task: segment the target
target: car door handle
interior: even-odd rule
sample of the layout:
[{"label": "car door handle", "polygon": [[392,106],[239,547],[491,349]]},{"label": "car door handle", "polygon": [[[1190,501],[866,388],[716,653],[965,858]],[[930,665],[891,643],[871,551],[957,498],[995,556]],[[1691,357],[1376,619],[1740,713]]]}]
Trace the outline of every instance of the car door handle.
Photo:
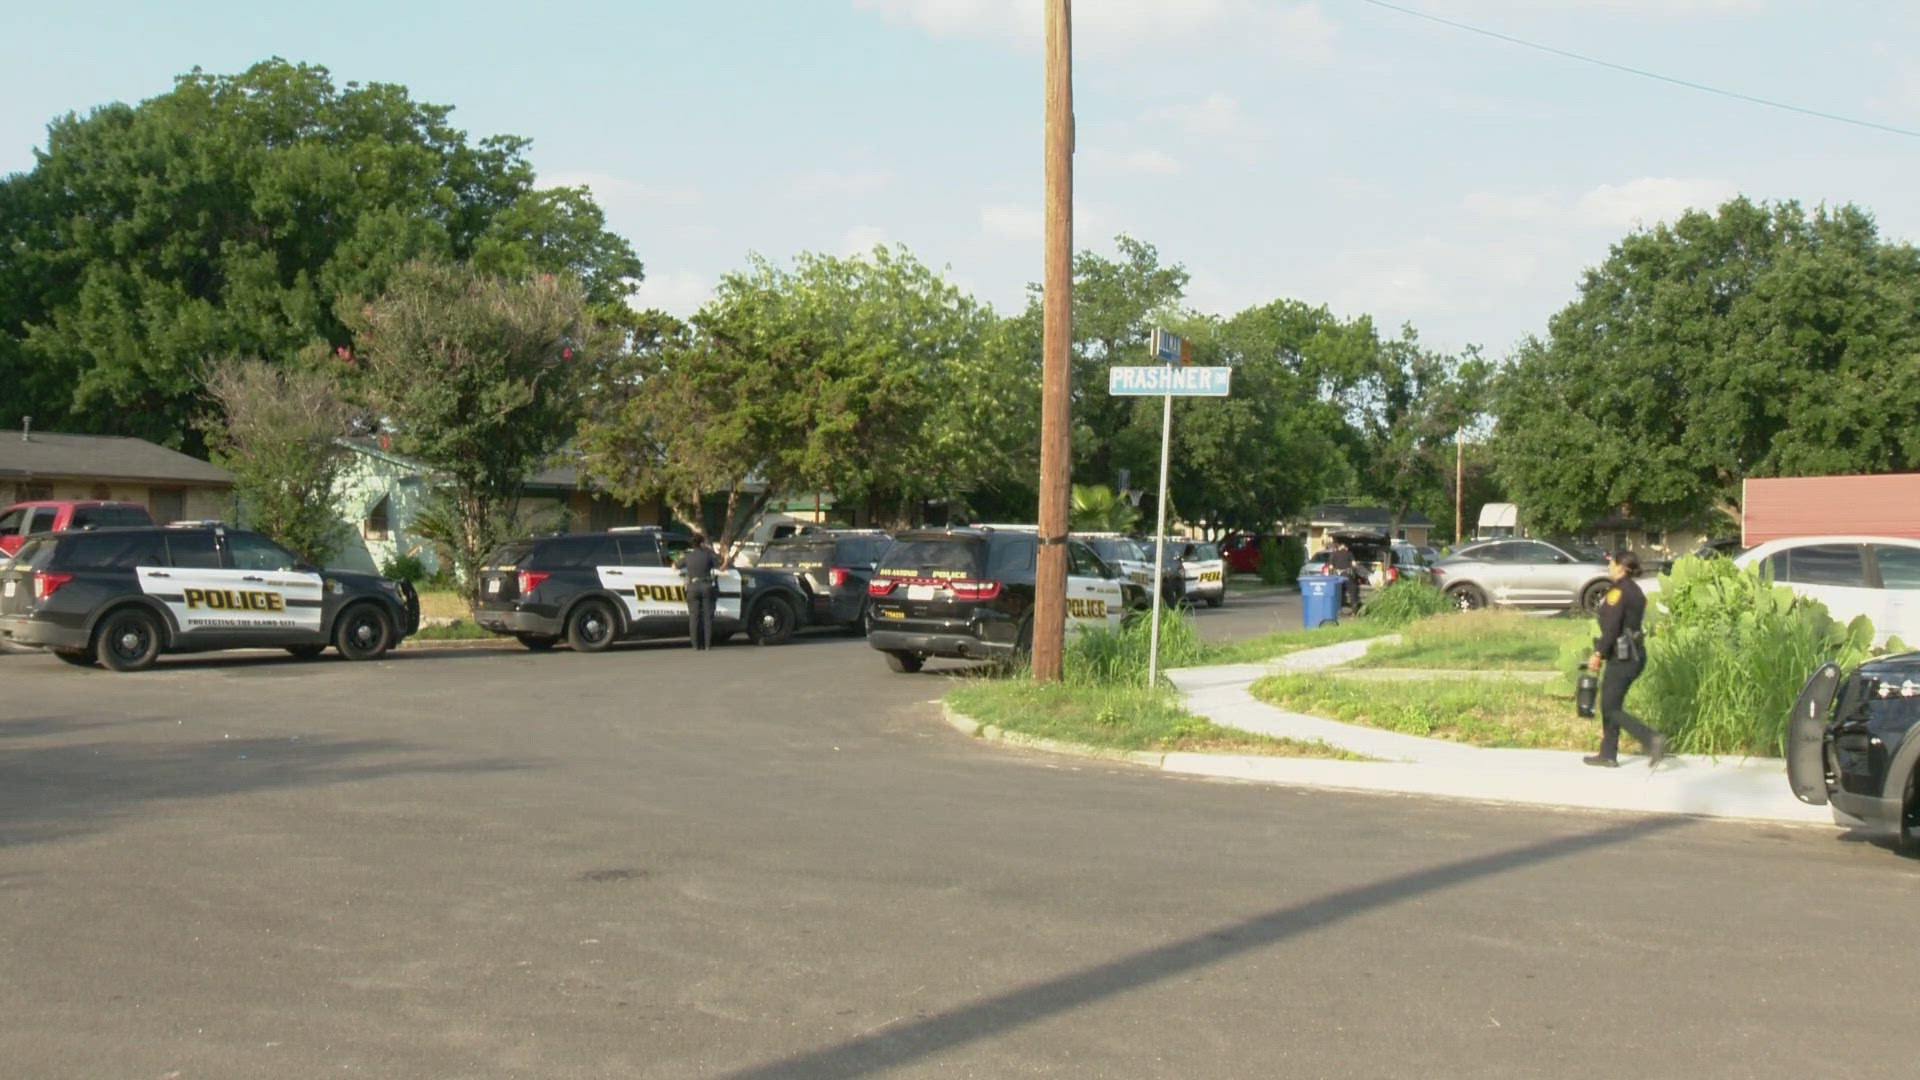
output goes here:
[{"label": "car door handle", "polygon": [[265,581],[264,577],[253,575],[244,575],[241,580],[251,582],[263,582]]},{"label": "car door handle", "polygon": [[170,578],[171,575],[163,571],[150,571],[148,576],[155,578]]},{"label": "car door handle", "polygon": [[610,576],[624,576],[625,572],[624,570],[616,569],[609,569],[605,571]]}]

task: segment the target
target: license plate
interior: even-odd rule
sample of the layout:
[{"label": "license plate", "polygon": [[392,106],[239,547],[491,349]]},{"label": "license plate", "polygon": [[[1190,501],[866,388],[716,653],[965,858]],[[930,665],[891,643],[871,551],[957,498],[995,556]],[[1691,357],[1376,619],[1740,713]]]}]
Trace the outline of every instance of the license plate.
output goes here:
[{"label": "license plate", "polygon": [[907,600],[931,600],[935,598],[936,592],[936,587],[931,585],[909,585],[907,592]]},{"label": "license plate", "polygon": [[888,609],[879,612],[881,617],[889,619],[904,619],[906,616],[904,612]]},{"label": "license plate", "polygon": [[8,579],[4,584],[3,590],[0,590],[0,595],[7,597],[13,597],[17,589],[17,581],[13,579]]},{"label": "license plate", "polygon": [[497,578],[488,580],[486,587],[486,591],[490,594],[496,595],[500,593],[502,589],[502,581]]}]

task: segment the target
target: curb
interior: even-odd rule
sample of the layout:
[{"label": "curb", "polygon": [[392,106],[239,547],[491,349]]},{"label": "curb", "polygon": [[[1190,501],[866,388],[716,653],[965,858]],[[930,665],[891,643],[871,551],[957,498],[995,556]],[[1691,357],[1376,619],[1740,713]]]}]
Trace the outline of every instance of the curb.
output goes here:
[{"label": "curb", "polygon": [[1162,753],[1119,750],[1007,731],[959,712],[943,700],[942,705],[943,718],[947,724],[969,737],[1011,746],[1081,757],[1123,762],[1161,769],[1167,755]]}]

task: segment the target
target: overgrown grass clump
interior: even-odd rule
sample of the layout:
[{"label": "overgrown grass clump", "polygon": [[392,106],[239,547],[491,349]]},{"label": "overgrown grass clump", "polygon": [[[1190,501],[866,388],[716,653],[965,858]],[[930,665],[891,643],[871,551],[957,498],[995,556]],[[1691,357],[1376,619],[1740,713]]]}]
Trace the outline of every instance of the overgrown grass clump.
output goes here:
[{"label": "overgrown grass clump", "polygon": [[1428,582],[1409,578],[1399,580],[1378,589],[1365,602],[1361,613],[1364,618],[1382,626],[1400,626],[1422,619],[1455,611],[1456,605],[1442,591]]},{"label": "overgrown grass clump", "polygon": [[1589,617],[1542,617],[1492,609],[1421,619],[1398,630],[1401,641],[1377,643],[1349,666],[1359,668],[1414,668],[1460,670],[1541,670],[1572,671],[1591,653],[1591,640],[1597,633],[1597,624]]}]

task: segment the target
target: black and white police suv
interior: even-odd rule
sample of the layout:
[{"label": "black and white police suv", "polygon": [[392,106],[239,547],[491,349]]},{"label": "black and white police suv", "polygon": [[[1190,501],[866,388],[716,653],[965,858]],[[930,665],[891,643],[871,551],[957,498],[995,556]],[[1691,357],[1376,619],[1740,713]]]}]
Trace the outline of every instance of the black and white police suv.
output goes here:
[{"label": "black and white police suv", "polygon": [[[979,527],[900,533],[882,556],[868,587],[868,641],[897,673],[917,672],[929,656],[968,659],[1006,658],[1031,649],[1038,538],[1032,528]],[[1150,601],[1144,589],[1104,563],[1084,542],[1068,540],[1067,620],[1069,629],[1091,627],[1118,629],[1128,612],[1145,608]]]},{"label": "black and white police suv", "polygon": [[[564,639],[576,652],[599,652],[620,641],[689,635],[685,579],[673,563],[691,544],[691,536],[650,526],[604,532],[531,537],[504,544],[485,559],[477,585],[475,620],[482,628],[517,639],[530,650],[547,650]],[[758,645],[784,644],[805,621],[810,600],[791,572],[751,568],[719,572],[713,637],[716,644],[743,630]]]},{"label": "black and white police suv", "polygon": [[891,535],[879,530],[819,530],[769,541],[757,556],[755,567],[791,571],[810,595],[812,623],[864,630],[869,582],[878,561],[892,541]]},{"label": "black and white police suv", "polygon": [[283,648],[301,659],[316,656],[330,644],[348,660],[378,659],[419,627],[419,603],[411,585],[368,574],[314,569],[260,534],[214,525],[138,527],[60,533],[29,539],[12,561],[0,567],[0,641],[44,648],[73,665],[101,664],[118,672],[149,668],[161,654],[255,647]]}]

